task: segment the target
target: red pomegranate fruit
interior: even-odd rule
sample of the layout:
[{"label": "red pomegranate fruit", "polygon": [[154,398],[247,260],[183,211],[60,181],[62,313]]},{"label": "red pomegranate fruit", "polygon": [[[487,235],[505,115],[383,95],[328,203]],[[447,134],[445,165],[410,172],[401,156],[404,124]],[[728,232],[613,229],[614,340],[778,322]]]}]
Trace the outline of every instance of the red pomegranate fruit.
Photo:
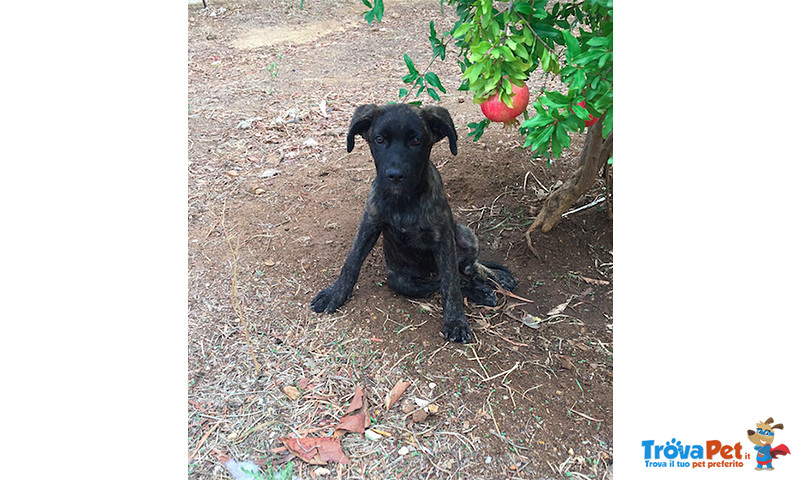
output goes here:
[{"label": "red pomegranate fruit", "polygon": [[507,126],[514,123],[516,118],[525,110],[529,102],[529,90],[526,84],[522,87],[512,84],[512,107],[510,108],[500,99],[499,92],[480,104],[482,112],[486,118],[494,122],[501,122]]}]

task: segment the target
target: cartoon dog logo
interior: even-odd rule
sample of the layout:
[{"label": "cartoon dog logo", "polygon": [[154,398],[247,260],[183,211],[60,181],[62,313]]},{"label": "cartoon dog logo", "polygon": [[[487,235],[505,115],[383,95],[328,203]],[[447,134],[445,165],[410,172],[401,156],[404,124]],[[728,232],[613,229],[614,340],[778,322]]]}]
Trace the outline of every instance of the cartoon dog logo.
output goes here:
[{"label": "cartoon dog logo", "polygon": [[780,455],[790,454],[789,448],[782,444],[772,448],[775,437],[775,429],[783,429],[784,425],[779,423],[772,425],[774,419],[771,417],[764,422],[757,422],[757,431],[749,430],[747,432],[749,441],[756,445],[757,457],[756,459],[758,464],[755,470],[773,470],[772,461]]}]

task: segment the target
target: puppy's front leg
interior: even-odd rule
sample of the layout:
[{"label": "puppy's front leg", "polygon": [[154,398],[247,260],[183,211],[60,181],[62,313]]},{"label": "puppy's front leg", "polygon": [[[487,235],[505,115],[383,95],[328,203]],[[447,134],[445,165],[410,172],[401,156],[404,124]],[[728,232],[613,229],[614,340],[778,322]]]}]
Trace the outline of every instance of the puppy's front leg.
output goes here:
[{"label": "puppy's front leg", "polygon": [[443,327],[441,331],[447,340],[460,343],[468,343],[472,338],[472,333],[463,311],[463,298],[460,288],[455,238],[452,229],[448,229],[444,233],[436,255],[441,277],[441,287],[443,315]]},{"label": "puppy's front leg", "polygon": [[310,305],[311,309],[318,313],[323,312],[332,313],[344,303],[350,296],[357,279],[364,260],[375,244],[381,232],[379,223],[365,211],[360,224],[353,243],[342,268],[339,276],[334,283],[320,292],[312,301]]}]

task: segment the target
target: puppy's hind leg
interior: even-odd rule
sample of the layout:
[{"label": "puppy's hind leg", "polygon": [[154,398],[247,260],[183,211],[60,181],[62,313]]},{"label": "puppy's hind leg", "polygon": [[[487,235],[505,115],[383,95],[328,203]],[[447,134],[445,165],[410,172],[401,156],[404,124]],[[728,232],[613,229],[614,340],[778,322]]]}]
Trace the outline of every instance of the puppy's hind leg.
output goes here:
[{"label": "puppy's hind leg", "polygon": [[493,262],[478,260],[479,248],[478,240],[474,233],[466,226],[457,223],[456,228],[456,241],[459,259],[459,269],[462,276],[461,284],[462,293],[471,301],[479,305],[496,306],[498,300],[494,289],[499,286],[508,291],[512,291],[517,287],[517,283],[510,271],[503,265]]}]

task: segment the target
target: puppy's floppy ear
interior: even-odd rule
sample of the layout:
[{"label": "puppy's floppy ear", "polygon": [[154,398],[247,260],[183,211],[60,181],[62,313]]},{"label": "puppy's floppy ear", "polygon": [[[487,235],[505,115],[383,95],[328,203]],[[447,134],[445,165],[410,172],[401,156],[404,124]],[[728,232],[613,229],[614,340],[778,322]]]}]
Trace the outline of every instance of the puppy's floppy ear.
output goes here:
[{"label": "puppy's floppy ear", "polygon": [[363,138],[369,129],[376,115],[378,108],[375,104],[368,104],[357,107],[352,118],[346,141],[347,153],[351,152],[354,147],[355,134],[361,135]]},{"label": "puppy's floppy ear", "polygon": [[457,155],[457,136],[454,124],[448,112],[445,108],[434,106],[426,106],[421,109],[422,115],[426,123],[433,133],[433,139],[434,143],[446,137],[449,139],[449,146],[450,150],[453,155]]}]

